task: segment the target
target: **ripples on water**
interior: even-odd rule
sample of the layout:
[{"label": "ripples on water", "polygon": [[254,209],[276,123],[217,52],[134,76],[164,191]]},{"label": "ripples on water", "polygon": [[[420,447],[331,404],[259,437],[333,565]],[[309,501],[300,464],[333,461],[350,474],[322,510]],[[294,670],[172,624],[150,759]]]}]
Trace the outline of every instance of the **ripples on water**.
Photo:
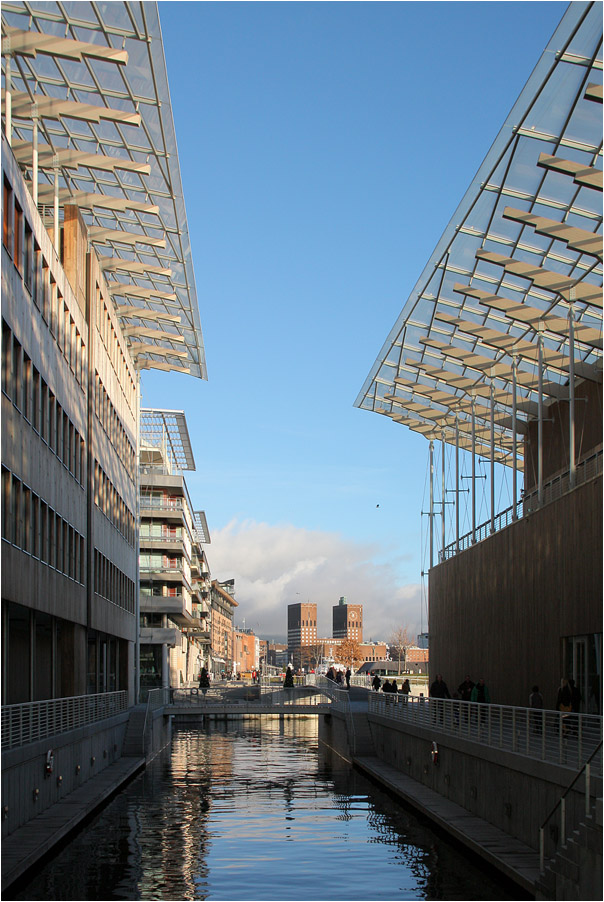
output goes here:
[{"label": "ripples on water", "polygon": [[316,718],[284,721],[273,720],[229,722],[207,728],[175,732],[171,748],[160,755],[15,898],[26,900],[50,899],[241,900],[281,900],[510,899],[498,883],[328,749],[318,743]]}]

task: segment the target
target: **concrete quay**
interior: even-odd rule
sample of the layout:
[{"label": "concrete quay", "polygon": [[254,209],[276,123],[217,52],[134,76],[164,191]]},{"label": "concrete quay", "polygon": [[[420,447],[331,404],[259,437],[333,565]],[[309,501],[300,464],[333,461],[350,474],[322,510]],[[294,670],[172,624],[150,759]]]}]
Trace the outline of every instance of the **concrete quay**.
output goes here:
[{"label": "concrete quay", "polygon": [[536,851],[483,819],[473,815],[465,809],[397,770],[376,757],[354,757],[352,763],[373,780],[392,791],[395,795],[431,821],[490,865],[496,868],[508,878],[525,890],[529,897],[534,898],[539,877],[539,857]]},{"label": "concrete quay", "polygon": [[65,840],[129,781],[145,767],[145,758],[124,757],[110,765],[78,788],[3,839],[1,851],[2,865],[1,885],[3,899],[9,899],[11,886],[58,844]]}]

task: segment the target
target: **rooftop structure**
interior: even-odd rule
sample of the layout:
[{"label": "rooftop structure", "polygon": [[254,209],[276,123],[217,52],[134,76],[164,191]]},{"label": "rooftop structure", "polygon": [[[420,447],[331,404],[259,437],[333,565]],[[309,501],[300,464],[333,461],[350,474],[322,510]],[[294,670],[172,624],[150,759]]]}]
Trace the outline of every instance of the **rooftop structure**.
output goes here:
[{"label": "rooftop structure", "polygon": [[[479,454],[514,471],[513,506],[518,499],[521,474],[534,465],[526,460],[524,441],[532,423],[539,423],[540,432],[549,405],[559,400],[570,403],[572,428],[574,379],[602,383],[602,207],[601,116],[598,105],[602,98],[600,15],[598,4],[572,3],[439,241],[385,343],[355,403],[434,440]],[[541,447],[534,481],[541,489],[545,474]],[[568,457],[570,471],[577,467],[573,442]]]},{"label": "rooftop structure", "polygon": [[60,252],[62,209],[65,204],[76,205],[81,211],[137,368],[176,370],[207,379],[199,312],[157,3],[115,2],[107,5],[84,2],[32,4],[7,2],[2,4],[2,45],[5,92],[5,132],[48,227],[53,231],[55,248]]}]

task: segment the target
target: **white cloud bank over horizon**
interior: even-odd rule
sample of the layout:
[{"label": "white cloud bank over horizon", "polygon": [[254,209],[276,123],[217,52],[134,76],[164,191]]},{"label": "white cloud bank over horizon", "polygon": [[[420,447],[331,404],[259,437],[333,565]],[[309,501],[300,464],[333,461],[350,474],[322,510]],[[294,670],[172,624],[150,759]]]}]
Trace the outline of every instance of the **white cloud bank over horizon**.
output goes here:
[{"label": "white cloud bank over horizon", "polygon": [[287,641],[287,605],[306,600],[317,603],[318,632],[321,637],[331,637],[332,608],[343,595],[350,604],[363,604],[364,639],[389,641],[393,629],[407,625],[413,637],[428,625],[420,618],[421,584],[401,585],[396,574],[396,564],[406,557],[390,548],[390,558],[384,562],[384,549],[367,543],[352,541],[336,533],[309,530],[289,524],[274,525],[247,520],[235,520],[212,532],[211,543],[206,550],[213,579],[224,580],[234,578],[236,595],[235,624],[253,629],[259,637]]}]

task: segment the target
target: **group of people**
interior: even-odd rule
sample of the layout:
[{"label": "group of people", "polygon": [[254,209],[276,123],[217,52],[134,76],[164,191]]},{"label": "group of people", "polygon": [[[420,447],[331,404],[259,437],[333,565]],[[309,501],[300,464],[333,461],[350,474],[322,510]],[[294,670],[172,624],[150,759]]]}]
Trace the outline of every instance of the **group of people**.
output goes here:
[{"label": "group of people", "polygon": [[486,686],[484,678],[481,678],[475,683],[468,674],[451,697],[451,695],[446,684],[443,679],[442,674],[437,674],[436,678],[430,688],[430,697],[444,699],[454,699],[468,702],[489,703],[491,701],[488,687]]},{"label": "group of people", "polygon": [[331,665],[326,674],[326,678],[334,682],[342,688],[345,680],[346,688],[350,691],[351,671],[349,666],[344,673],[341,669],[335,669]]},{"label": "group of people", "polygon": [[405,695],[409,695],[411,690],[410,684],[408,679],[405,679],[400,689],[399,689],[395,678],[390,681],[386,679],[383,684],[379,675],[375,673],[372,680],[372,686],[375,691],[381,691],[385,693],[401,693]]}]

